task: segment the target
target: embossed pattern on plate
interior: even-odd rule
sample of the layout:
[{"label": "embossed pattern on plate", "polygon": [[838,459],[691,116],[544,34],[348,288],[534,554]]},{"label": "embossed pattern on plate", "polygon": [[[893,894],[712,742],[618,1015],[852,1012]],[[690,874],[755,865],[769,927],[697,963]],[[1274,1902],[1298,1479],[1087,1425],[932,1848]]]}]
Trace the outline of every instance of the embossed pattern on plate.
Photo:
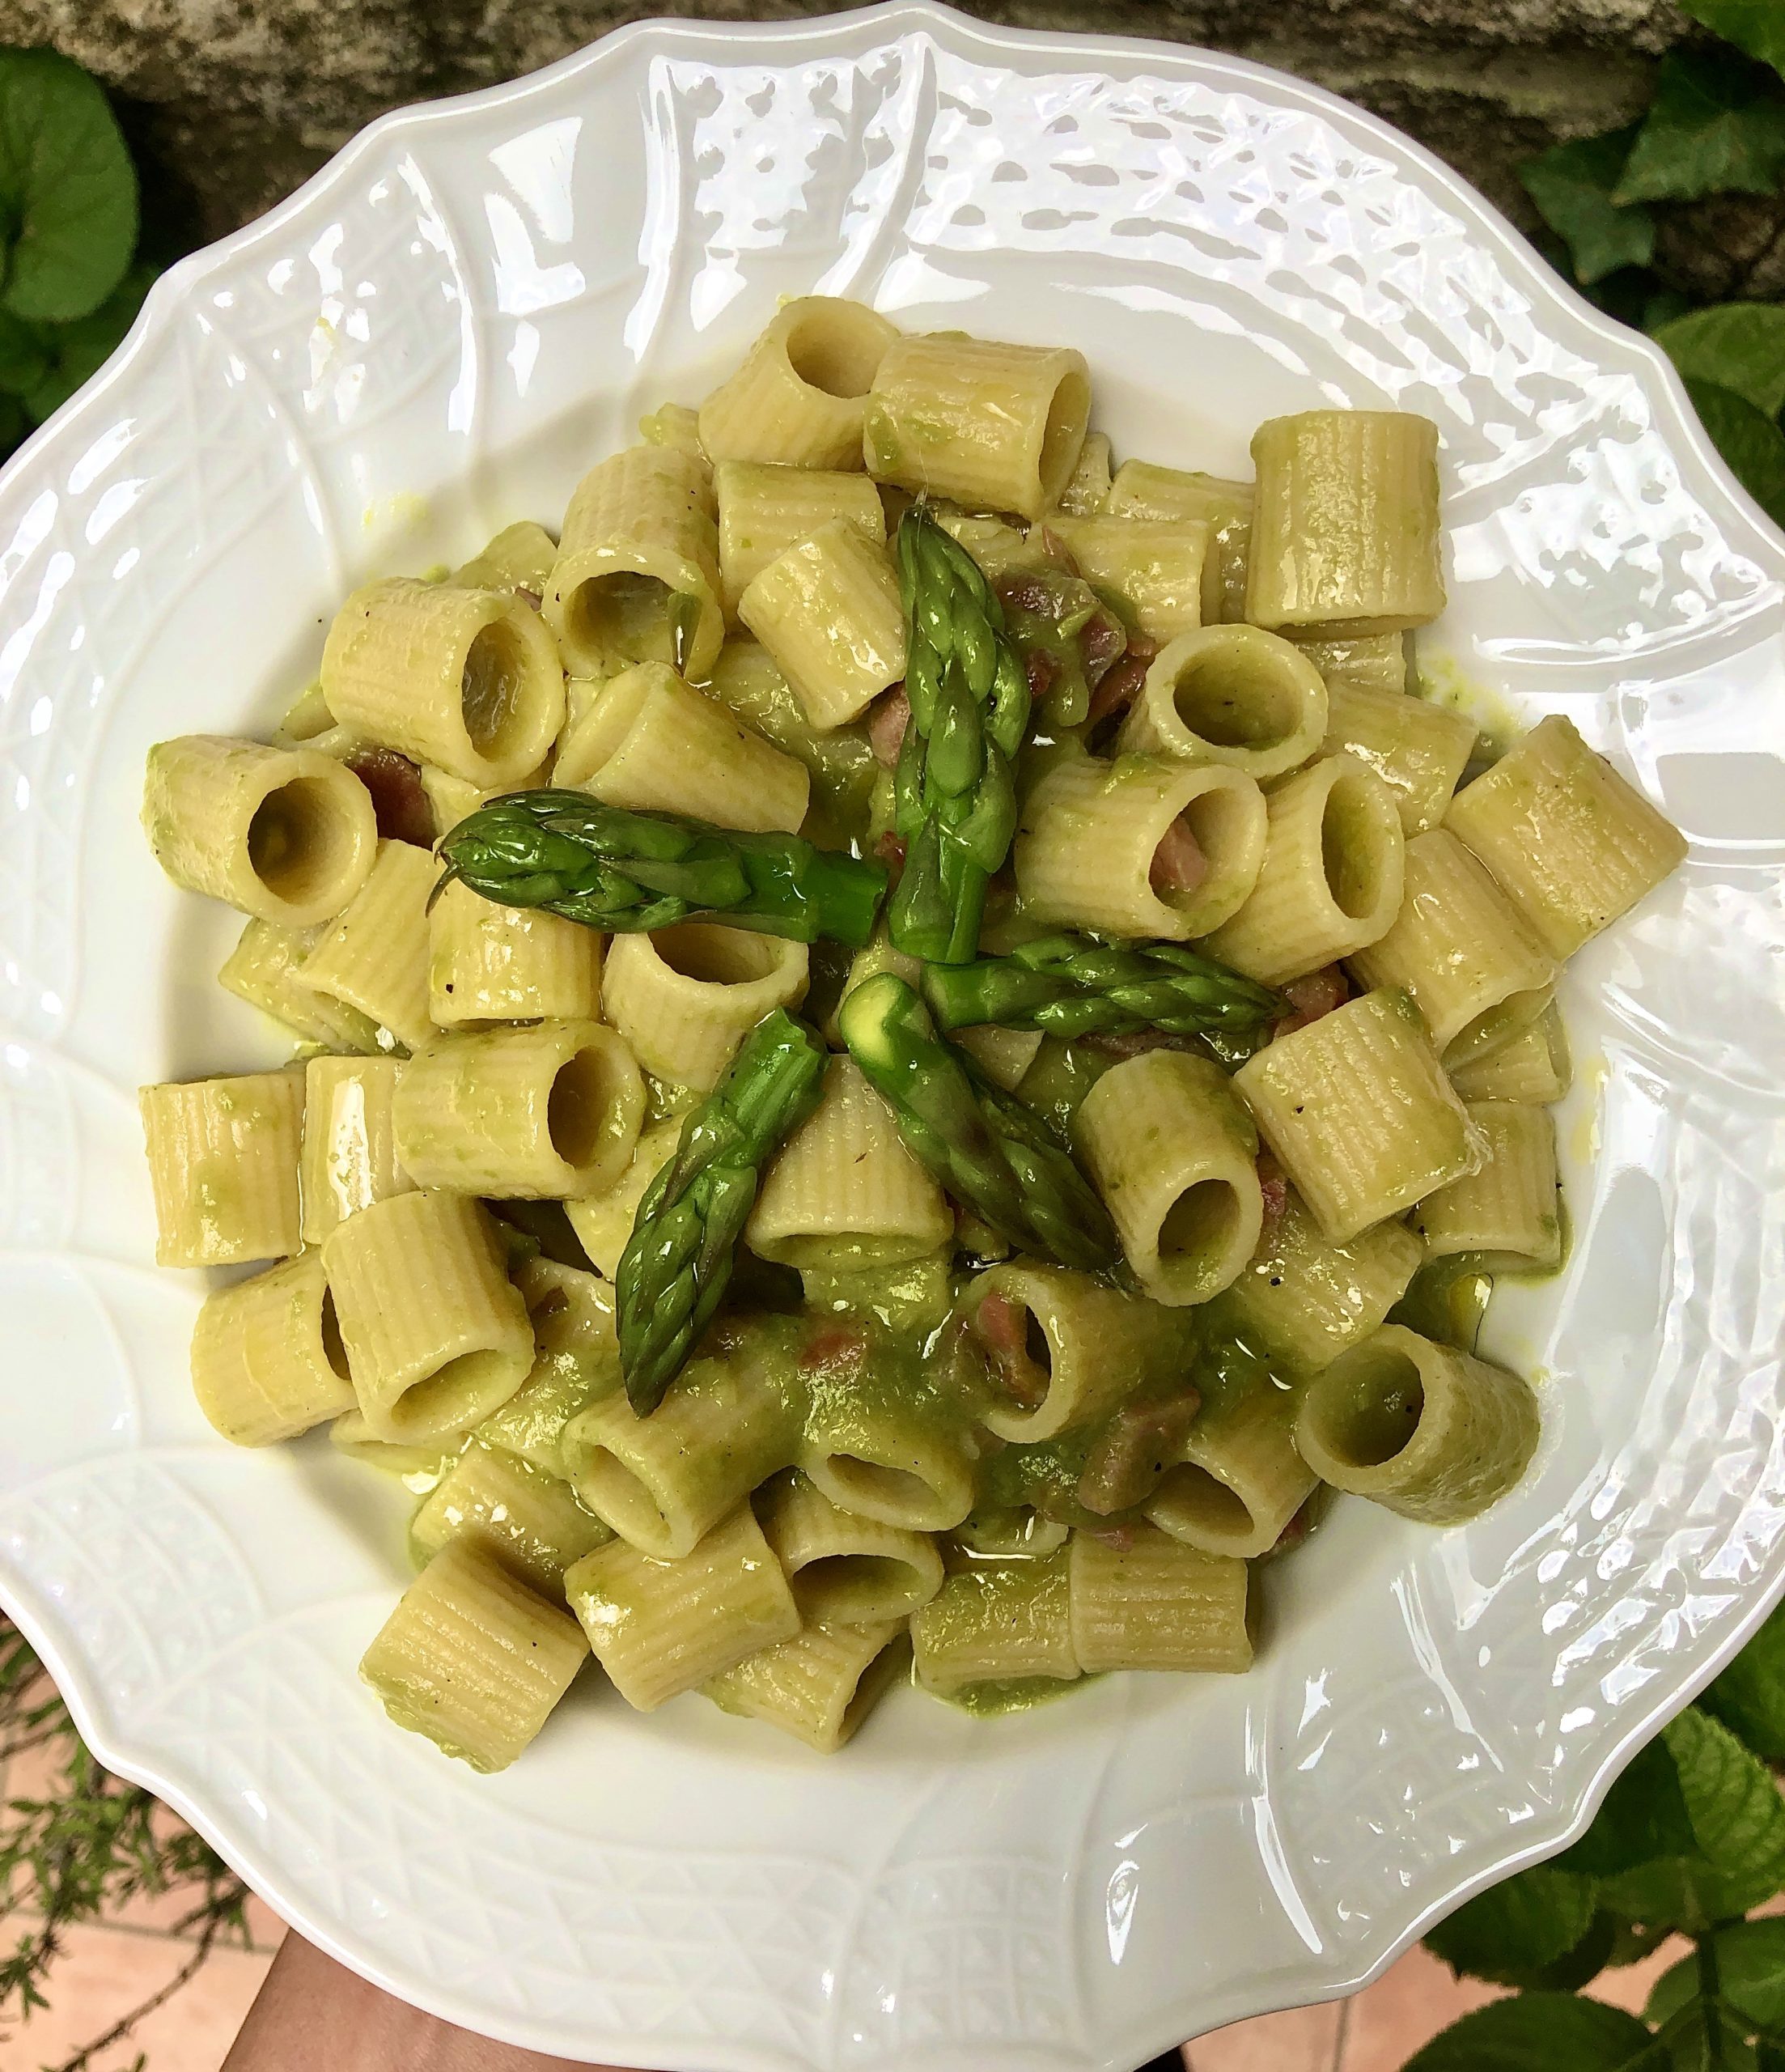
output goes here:
[{"label": "embossed pattern on plate", "polygon": [[[991,30],[922,3],[782,27],[647,24],[519,84],[381,121],[265,222],[172,270],[117,360],[0,478],[0,1592],[41,1645],[104,1759],[165,1792],[307,1934],[391,1988],[471,2026],[553,2053],[689,2072],[1121,2072],[1179,2036],[1361,1983],[1437,1913],[1575,1832],[1622,1760],[1729,1655],[1784,1579],[1785,708],[1779,678],[1785,547],[1715,462],[1657,354],[1571,295],[1455,176],[1370,117],[1257,67],[1164,46]],[[513,1772],[481,1780],[384,1724],[354,1673],[404,1570],[399,1503],[322,1444],[238,1454],[207,1433],[184,1378],[195,1287],[154,1269],[133,1087],[275,1055],[269,1029],[210,983],[235,923],[162,884],[134,824],[142,753],[168,732],[263,728],[312,673],[327,615],[362,575],[459,558],[513,516],[556,516],[575,477],[659,399],[697,400],[787,291],[860,294],[907,323],[1082,346],[1117,450],[1238,473],[1259,418],[1322,400],[1427,411],[1443,432],[1453,603],[1424,649],[1502,716],[1565,710],[1689,830],[1686,870],[1577,962],[1565,990],[1582,1077],[1562,1117],[1577,1242],[1562,1278],[1497,1299],[1491,1348],[1540,1374],[1547,1429],[1531,1479],[1485,1520],[1436,1535],[1343,1505],[1309,1553],[1269,1572],[1261,1667],[1244,1682],[1126,1678],[996,1726],[902,1693],[832,1765],[689,1698],[644,1722],[590,1682]]]}]

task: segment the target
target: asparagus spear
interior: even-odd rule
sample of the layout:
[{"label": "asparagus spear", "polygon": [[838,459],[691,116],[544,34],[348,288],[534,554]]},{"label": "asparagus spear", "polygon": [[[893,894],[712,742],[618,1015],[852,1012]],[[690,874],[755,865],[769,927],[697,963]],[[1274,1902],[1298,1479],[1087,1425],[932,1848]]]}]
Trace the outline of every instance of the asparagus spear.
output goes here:
[{"label": "asparagus spear", "polygon": [[896,779],[896,830],[906,843],[905,867],[889,908],[889,931],[897,948],[934,962],[962,963],[975,953],[989,880],[1004,861],[1018,819],[1011,763],[1029,724],[1029,690],[1021,658],[1005,633],[1003,609],[976,563],[935,520],[920,502],[901,520],[897,537],[899,579],[908,622],[907,694],[911,711]]},{"label": "asparagus spear", "polygon": [[859,949],[871,937],[887,878],[880,864],[820,850],[794,834],[739,832],[667,813],[629,811],[604,805],[579,791],[542,789],[513,793],[485,805],[459,822],[436,847],[447,867],[435,894],[456,879],[489,899],[511,906],[539,908],[607,932],[654,930],[695,918],[810,942],[825,936]]},{"label": "asparagus spear", "polygon": [[654,1411],[712,1318],[731,1275],[736,1247],[757,1195],[759,1169],[817,1101],[825,1051],[810,1029],[778,1008],[752,1030],[716,1089],[685,1119],[676,1153],[644,1194],[616,1272],[617,1326],[621,1364],[630,1402],[640,1416]]},{"label": "asparagus spear", "polygon": [[1130,1034],[1149,1029],[1187,1035],[1251,1031],[1286,1012],[1281,996],[1190,949],[1169,944],[1117,945],[1062,932],[1024,944],[1009,954],[959,966],[931,966],[925,974],[924,991],[939,1026],[945,1030],[986,1023],[1043,1031],[1068,1040],[1092,1034]]},{"label": "asparagus spear", "polygon": [[888,971],[867,980],[846,996],[838,1014],[841,1033],[858,1066],[892,1106],[903,1141],[955,1199],[1023,1250],[1087,1271],[1106,1270],[1118,1257],[1115,1233],[1101,1200],[1036,1111],[984,1079],[965,1055],[938,1036],[919,996],[904,979]]}]

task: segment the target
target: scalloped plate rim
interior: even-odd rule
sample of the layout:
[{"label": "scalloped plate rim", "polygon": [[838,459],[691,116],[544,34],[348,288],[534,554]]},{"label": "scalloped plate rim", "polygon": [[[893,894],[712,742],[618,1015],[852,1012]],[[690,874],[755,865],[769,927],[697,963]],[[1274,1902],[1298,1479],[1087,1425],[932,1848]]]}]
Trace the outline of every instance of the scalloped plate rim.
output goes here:
[{"label": "scalloped plate rim", "polygon": [[[28,437],[0,473],[0,507],[28,465],[77,439],[82,418],[128,377],[149,340],[170,327],[206,279],[315,210],[401,135],[558,91],[583,74],[621,61],[637,45],[809,45],[817,55],[870,34],[876,42],[918,32],[981,53],[1049,53],[1067,69],[1143,70],[1149,64],[1299,104],[1441,192],[1537,303],[1546,304],[1563,329],[1590,336],[1607,362],[1642,372],[1666,403],[1668,444],[1697,470],[1694,489],[1740,525],[1746,547],[1776,580],[1785,580],[1785,535],[1737,481],[1706,435],[1674,364],[1651,340],[1609,317],[1549,266],[1499,210],[1425,146],[1342,97],[1266,65],[1193,45],[1118,34],[1026,29],[982,21],[932,0],[892,0],[890,4],[767,23],[655,17],[630,23],[524,78],[389,112],[363,128],[298,189],[253,223],[178,261],[156,279],[123,342],[100,372]],[[138,1742],[108,1711],[51,1602],[0,1553],[11,1615],[56,1681],[83,1739],[106,1768],[155,1792],[231,1861],[300,1934],[371,1981],[452,2021],[467,2019],[452,1990],[381,1964],[312,1920],[307,1907],[278,1900],[279,1870],[262,1860],[251,1833],[218,1818],[152,1744]],[[1366,1965],[1337,1977],[1311,1955],[1295,1993],[1261,1999],[1238,1989],[1198,2004],[1199,2034],[1252,2015],[1345,1998],[1377,1979],[1434,1922],[1513,1871],[1551,1858],[1580,1836],[1632,1756],[1698,1695],[1734,1657],[1785,1594],[1785,1554],[1775,1579],[1761,1589],[1690,1677],[1657,1693],[1579,1786],[1568,1818],[1533,1820],[1523,1844],[1418,1912]],[[790,2059],[780,2050],[705,2038],[692,2047],[719,2072],[783,2072]],[[563,2047],[541,2021],[502,2019],[480,2009],[469,2025],[498,2040],[546,2052]],[[1181,2040],[1178,2030],[1163,2027],[1103,2058],[1112,2072]],[[611,2045],[655,2072],[676,2072],[684,2049],[617,2039]],[[1036,2044],[981,2044],[989,2060],[1019,2051],[1034,2063]],[[1763,598],[1741,615],[1773,607]]]}]

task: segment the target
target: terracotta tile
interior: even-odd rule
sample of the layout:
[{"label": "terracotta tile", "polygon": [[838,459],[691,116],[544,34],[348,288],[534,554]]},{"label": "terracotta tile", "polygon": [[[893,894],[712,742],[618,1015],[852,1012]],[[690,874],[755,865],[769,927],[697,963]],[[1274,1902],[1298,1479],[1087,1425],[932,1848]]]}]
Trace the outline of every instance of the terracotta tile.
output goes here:
[{"label": "terracotta tile", "polygon": [[1349,2002],[1344,2048],[1336,2072],[1397,2072],[1414,2052],[1461,2015],[1503,1995],[1502,1989],[1471,1981],[1460,1981],[1435,1957],[1416,1944],[1381,1978]]},{"label": "terracotta tile", "polygon": [[1187,2072],[1331,2072],[1342,2018],[1342,2004],[1332,2003],[1258,2017],[1209,2034],[1184,2047]]},{"label": "terracotta tile", "polygon": [[[22,2027],[0,2034],[0,2072],[22,2072],[67,2057],[165,1984],[189,1953],[188,1947],[169,1938],[89,1926],[69,1931],[63,1957],[49,1981],[49,2006]],[[104,2072],[131,2061],[137,2050],[173,2072],[218,2072],[271,1961],[266,1955],[215,1949],[195,1977],[162,2007],[143,2020],[120,2056],[108,2053],[99,2061]]]}]

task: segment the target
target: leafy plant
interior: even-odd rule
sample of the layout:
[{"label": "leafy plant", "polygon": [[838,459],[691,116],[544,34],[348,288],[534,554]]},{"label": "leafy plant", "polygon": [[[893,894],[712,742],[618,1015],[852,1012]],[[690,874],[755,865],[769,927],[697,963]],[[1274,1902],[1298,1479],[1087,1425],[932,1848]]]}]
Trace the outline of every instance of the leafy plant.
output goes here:
[{"label": "leafy plant", "polygon": [[[1785,1803],[1768,1763],[1785,1751],[1785,1607],[1781,1608],[1724,1674],[1635,1758],[1613,1785],[1587,1833],[1562,1854],[1478,1896],[1427,1937],[1427,1944],[1456,1972],[1519,1990],[1463,2018],[1417,2053],[1404,2072],[1785,2072],[1785,1917],[1744,1918],[1785,1890]],[[1693,1951],[1660,1978],[1640,2018],[1575,1993],[1605,1968],[1646,1957],[1674,1933],[1691,1939]]]},{"label": "leafy plant", "polygon": [[1685,11],[1725,40],[1675,49],[1657,67],[1654,98],[1642,121],[1617,130],[1561,144],[1520,168],[1525,188],[1554,237],[1550,256],[1610,314],[1647,329],[1675,361],[1706,430],[1741,482],[1775,520],[1785,524],[1785,307],[1756,299],[1706,304],[1665,261],[1670,230],[1688,242],[1703,229],[1703,210],[1739,206],[1774,212],[1756,257],[1774,259],[1785,239],[1785,9],[1778,0],[1681,0]]},{"label": "leafy plant", "polygon": [[49,1752],[55,1779],[45,1797],[15,1799],[0,1809],[0,1921],[19,1917],[18,1938],[8,1952],[0,1944],[0,2045],[9,2027],[48,2005],[45,1987],[72,1926],[109,1916],[137,1896],[178,1894],[189,1901],[170,1932],[190,1939],[189,1951],[176,1972],[157,1992],[48,2072],[85,2072],[134,2029],[138,2022],[185,1986],[218,1942],[247,1942],[246,1887],[209,1845],[159,1806],[150,1793],[107,1772],[83,1746],[64,1706],[26,1641],[9,1623],[0,1618],[0,1765],[30,1751]]},{"label": "leafy plant", "polygon": [[0,460],[97,370],[129,330],[153,277],[151,269],[132,264],[139,231],[139,188],[129,152],[103,90],[81,67],[50,49],[0,48]]}]

